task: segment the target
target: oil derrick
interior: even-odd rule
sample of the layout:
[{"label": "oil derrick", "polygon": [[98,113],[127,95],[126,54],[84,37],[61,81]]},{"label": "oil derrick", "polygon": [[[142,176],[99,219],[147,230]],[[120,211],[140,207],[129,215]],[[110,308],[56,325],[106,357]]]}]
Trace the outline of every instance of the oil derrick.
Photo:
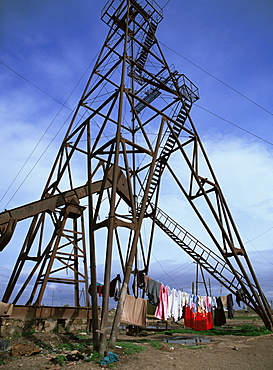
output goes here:
[{"label": "oil derrick", "polygon": [[[114,345],[129,281],[133,270],[141,270],[148,274],[155,230],[157,226],[175,243],[233,294],[240,293],[242,301],[258,313],[268,328],[272,330],[271,310],[259,284],[216,177],[190,115],[191,108],[199,96],[198,89],[189,79],[167,63],[156,37],[156,30],[163,17],[162,9],[153,1],[143,0],[110,0],[104,7],[101,18],[109,27],[109,31],[56,158],[40,200],[29,205],[0,214],[1,237],[0,250],[5,247],[12,235],[17,221],[29,217],[33,218],[3,299],[7,303],[15,294],[15,288],[24,266],[32,264],[29,276],[13,300],[15,304],[33,278],[34,286],[27,304],[40,304],[48,282],[73,285],[75,305],[80,305],[79,294],[82,284],[86,293],[88,281],[87,265],[91,266],[91,291],[93,314],[93,334],[96,346],[100,342],[100,353],[105,347],[112,259],[114,247],[118,252],[122,270],[124,274],[122,290],[111,334],[110,345]],[[194,211],[210,237],[213,248],[204,245],[160,208],[160,187],[163,176],[167,170],[175,184]],[[105,248],[104,292],[100,325],[97,314],[96,265],[96,252]],[[189,176],[178,174],[170,164],[170,157],[175,153],[188,169]],[[149,228],[149,247],[144,249],[142,235],[143,225],[148,222]],[[84,226],[82,199],[87,202],[88,226]],[[64,269],[72,272],[72,278],[63,279],[60,274]],[[211,225],[201,213],[205,206],[209,212]],[[88,230],[88,242],[85,241],[84,229]],[[67,235],[67,224],[73,222]],[[90,305],[86,294],[85,304]]]}]

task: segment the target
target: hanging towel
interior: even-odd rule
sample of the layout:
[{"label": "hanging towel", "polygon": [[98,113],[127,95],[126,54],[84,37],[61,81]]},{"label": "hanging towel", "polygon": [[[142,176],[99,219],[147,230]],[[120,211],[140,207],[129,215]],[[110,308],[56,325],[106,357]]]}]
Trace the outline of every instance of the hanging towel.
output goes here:
[{"label": "hanging towel", "polygon": [[122,322],[132,325],[141,326],[146,326],[146,320],[147,304],[147,300],[140,298],[135,298],[134,296],[126,295],[125,298],[121,321]]}]

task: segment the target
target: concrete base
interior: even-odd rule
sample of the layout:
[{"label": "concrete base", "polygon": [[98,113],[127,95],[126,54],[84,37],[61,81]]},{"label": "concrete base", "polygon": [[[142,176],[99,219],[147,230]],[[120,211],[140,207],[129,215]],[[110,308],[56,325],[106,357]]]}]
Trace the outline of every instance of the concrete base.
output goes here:
[{"label": "concrete base", "polygon": [[54,331],[62,333],[63,332],[91,332],[92,311],[91,307],[56,307],[42,306],[38,307],[30,306],[13,306],[12,314],[8,316],[0,316],[0,338],[9,338],[18,335],[23,335],[27,333],[32,333],[36,331],[45,332],[49,332]]}]

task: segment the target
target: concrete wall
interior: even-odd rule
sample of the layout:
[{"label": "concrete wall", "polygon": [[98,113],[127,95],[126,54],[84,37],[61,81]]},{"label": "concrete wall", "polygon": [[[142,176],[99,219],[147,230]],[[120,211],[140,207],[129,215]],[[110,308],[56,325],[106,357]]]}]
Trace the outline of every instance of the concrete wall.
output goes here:
[{"label": "concrete wall", "polygon": [[0,338],[6,339],[18,335],[22,335],[36,331],[45,332],[49,332],[53,331],[60,332],[72,332],[74,333],[90,331],[90,320],[84,319],[40,319],[16,318],[0,317]]}]

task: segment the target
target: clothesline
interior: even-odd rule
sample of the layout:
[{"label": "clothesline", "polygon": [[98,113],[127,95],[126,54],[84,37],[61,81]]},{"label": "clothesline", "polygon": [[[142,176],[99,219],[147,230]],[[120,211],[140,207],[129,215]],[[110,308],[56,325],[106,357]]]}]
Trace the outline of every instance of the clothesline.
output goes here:
[{"label": "clothesline", "polygon": [[[184,326],[192,328],[196,330],[207,330],[213,327],[213,319],[216,326],[221,326],[225,324],[226,320],[224,311],[224,307],[228,307],[228,317],[233,319],[233,303],[232,294],[220,297],[196,295],[175,288],[171,288],[147,276],[141,271],[135,271],[132,288],[134,296],[127,295],[124,306],[122,321],[136,325],[145,326],[147,313],[147,303],[152,304],[155,308],[154,316],[159,319],[166,321],[171,318],[175,321],[177,321],[184,317]],[[117,277],[110,282],[110,297],[112,297],[117,301],[120,295],[121,283],[120,275],[118,273]],[[148,300],[143,298],[138,298],[138,288],[143,290],[148,297]],[[98,293],[101,297],[103,294],[103,285],[99,284],[97,288]],[[212,309],[212,308],[214,308],[214,319]]]},{"label": "clothesline", "polygon": [[[132,287],[135,298],[135,302],[131,297],[130,300],[131,312],[133,307],[136,303],[136,300],[141,300],[138,297],[138,288],[143,289],[147,296],[149,303],[156,307],[154,315],[158,319],[167,321],[167,319],[172,318],[175,322],[184,317],[184,324],[186,327],[190,327],[196,330],[207,330],[213,328],[213,322],[212,307],[215,307],[215,317],[217,325],[223,325],[226,321],[223,306],[229,306],[229,317],[233,318],[233,306],[232,295],[227,296],[220,297],[214,297],[191,294],[175,288],[171,288],[147,276],[141,270],[134,273],[134,279]],[[147,300],[142,299],[143,300],[145,305]],[[143,315],[141,320],[144,320]]]}]

